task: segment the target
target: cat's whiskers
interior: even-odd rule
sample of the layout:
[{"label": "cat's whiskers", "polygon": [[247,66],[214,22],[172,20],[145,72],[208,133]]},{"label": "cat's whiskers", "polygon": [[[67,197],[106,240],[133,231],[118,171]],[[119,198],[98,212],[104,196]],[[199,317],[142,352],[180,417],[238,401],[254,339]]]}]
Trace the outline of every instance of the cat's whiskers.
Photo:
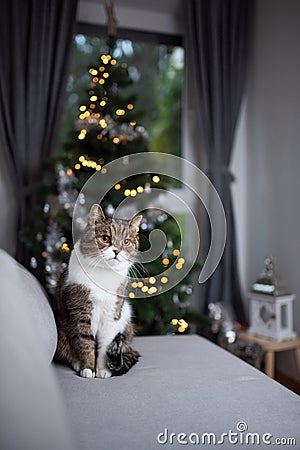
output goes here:
[{"label": "cat's whiskers", "polygon": [[137,267],[134,265],[132,267],[131,265],[130,272],[132,273],[132,277],[130,278],[137,279],[144,278],[145,269],[142,267],[143,268],[143,272],[141,272],[141,270]]},{"label": "cat's whiskers", "polygon": [[96,257],[89,258],[87,265],[87,268],[92,269],[96,269],[96,268],[99,264],[104,259],[101,253],[94,256]]},{"label": "cat's whiskers", "polygon": [[149,271],[147,270],[143,264],[137,261],[136,261],[134,265],[135,270],[139,273],[140,273],[141,276],[147,276],[149,275]]}]

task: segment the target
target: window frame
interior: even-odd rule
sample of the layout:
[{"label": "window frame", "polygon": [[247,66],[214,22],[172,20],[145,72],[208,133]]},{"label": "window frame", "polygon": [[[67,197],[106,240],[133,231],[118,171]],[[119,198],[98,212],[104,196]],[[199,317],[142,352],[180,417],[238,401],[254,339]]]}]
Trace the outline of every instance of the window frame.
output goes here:
[{"label": "window frame", "polygon": [[[148,31],[144,31],[136,30],[128,28],[119,28],[118,26],[116,38],[119,39],[126,39],[140,41],[148,43],[169,45],[185,47],[184,44],[184,39],[182,35],[168,34],[154,32]],[[103,38],[107,36],[107,27],[102,25],[97,25],[85,22],[81,22],[77,22],[75,27],[74,34],[79,34],[94,35],[92,36]]]}]

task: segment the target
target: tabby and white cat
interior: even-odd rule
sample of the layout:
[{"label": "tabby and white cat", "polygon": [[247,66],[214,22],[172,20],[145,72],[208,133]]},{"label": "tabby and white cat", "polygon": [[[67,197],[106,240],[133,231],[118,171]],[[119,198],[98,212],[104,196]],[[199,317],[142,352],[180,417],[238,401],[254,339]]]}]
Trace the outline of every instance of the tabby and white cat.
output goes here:
[{"label": "tabby and white cat", "polygon": [[56,291],[55,315],[58,332],[58,341],[56,353],[56,359],[69,363],[80,376],[88,378],[92,377],[107,378],[113,375],[120,375],[127,372],[137,361],[140,355],[134,350],[130,346],[134,331],[131,316],[132,316],[130,304],[125,299],[126,294],[128,270],[135,260],[138,249],[138,228],[142,218],[140,214],[129,221],[125,220],[106,218],[100,206],[95,203],[90,211],[88,224],[80,239],[75,245],[70,258],[68,269],[61,276]]}]

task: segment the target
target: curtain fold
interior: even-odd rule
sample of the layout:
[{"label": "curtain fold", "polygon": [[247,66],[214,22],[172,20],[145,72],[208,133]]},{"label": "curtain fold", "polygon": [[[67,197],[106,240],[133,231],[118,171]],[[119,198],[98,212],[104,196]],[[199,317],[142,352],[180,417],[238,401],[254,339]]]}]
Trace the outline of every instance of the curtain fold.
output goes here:
[{"label": "curtain fold", "polygon": [[[0,29],[0,145],[5,157],[17,200],[17,235],[22,227],[28,225],[29,212],[34,205],[35,189],[36,183],[42,178],[41,163],[49,156],[53,142],[61,106],[61,100],[64,96],[69,59],[76,18],[77,0],[1,0]],[[18,238],[17,247],[17,258],[22,261],[23,246]]]},{"label": "curtain fold", "polygon": [[[205,283],[204,290],[205,304],[211,301],[216,302],[222,301],[233,306],[238,320],[244,321],[245,317],[241,294],[238,272],[234,218],[231,194],[231,184],[233,177],[229,168],[234,138],[245,82],[254,4],[252,0],[187,0],[186,32],[187,44],[187,63],[191,69],[201,135],[207,162],[206,172],[218,192],[223,204],[226,215],[227,225],[227,239],[223,255],[218,267],[210,279]],[[209,235],[208,227],[206,227],[206,242]]]}]

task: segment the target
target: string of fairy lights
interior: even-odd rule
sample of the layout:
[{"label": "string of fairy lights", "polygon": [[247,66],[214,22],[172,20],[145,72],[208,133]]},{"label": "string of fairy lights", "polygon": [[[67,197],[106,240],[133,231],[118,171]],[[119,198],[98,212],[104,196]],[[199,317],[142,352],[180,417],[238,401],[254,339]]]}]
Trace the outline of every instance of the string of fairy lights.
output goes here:
[{"label": "string of fairy lights", "polygon": [[[83,168],[95,169],[93,171],[101,171],[102,175],[107,173],[106,167],[102,167],[102,164],[104,164],[104,159],[99,157],[98,161],[83,155],[80,155],[77,162],[74,164],[74,168],[77,172]],[[139,185],[135,188],[131,189],[124,189],[122,194],[126,197],[130,197],[128,196],[134,197],[138,194],[145,192],[149,192],[151,187],[149,183],[145,183],[145,186]],[[115,184],[114,189],[119,192],[122,188],[122,184],[125,184],[126,180],[122,180],[122,181]],[[160,181],[160,177],[157,175],[153,175],[151,179],[154,184],[158,184]],[[73,173],[72,168],[67,170],[68,175],[71,175]]]},{"label": "string of fairy lights", "polygon": [[[145,278],[144,281],[135,281],[131,282],[131,287],[133,288],[128,295],[130,299],[134,299],[136,296],[139,290],[144,294],[151,296],[160,293],[163,289],[163,285],[165,285],[169,282],[169,278],[165,275],[161,276],[153,276]],[[176,330],[180,333],[184,333],[188,329],[189,325],[183,318],[178,319],[174,317],[169,323],[178,329]],[[179,257],[181,258],[177,258],[175,266],[177,270],[181,270],[185,262],[185,258]],[[169,258],[163,258],[161,261],[165,269],[169,266],[170,262]],[[180,252],[178,249],[174,249],[172,253],[176,257],[180,256]]]},{"label": "string of fairy lights", "polygon": [[[146,130],[142,126],[138,126],[135,120],[124,121],[120,122],[121,118],[125,118],[126,114],[134,109],[134,105],[130,102],[123,106],[119,106],[110,114],[105,114],[105,109],[109,101],[105,85],[115,68],[117,61],[109,54],[102,54],[100,57],[101,63],[98,68],[93,67],[88,70],[92,78],[92,82],[95,88],[89,90],[89,96],[90,104],[87,106],[82,104],[79,108],[79,128],[78,139],[83,141],[87,136],[90,129],[94,127],[101,128],[96,137],[98,141],[107,142],[109,138],[115,145],[124,144],[132,140],[140,134],[147,136]],[[127,64],[122,62],[121,69],[121,74],[127,74]],[[100,93],[96,92],[96,86],[98,92],[100,87]]]},{"label": "string of fairy lights", "polygon": [[[156,294],[162,291],[163,287],[162,284],[166,284],[169,282],[169,278],[165,275],[160,277],[156,276],[153,276],[145,278],[145,283],[141,282],[142,281],[136,282],[132,282],[131,287],[136,290],[140,289],[141,292],[150,294]],[[182,258],[178,258],[175,266],[177,270],[181,270],[185,262],[185,259],[181,257]],[[170,262],[169,258],[163,258],[161,261],[165,270],[169,266]],[[136,295],[134,291],[129,292],[129,298],[135,298]],[[173,255],[176,256],[181,255],[178,249],[173,250]]]}]

